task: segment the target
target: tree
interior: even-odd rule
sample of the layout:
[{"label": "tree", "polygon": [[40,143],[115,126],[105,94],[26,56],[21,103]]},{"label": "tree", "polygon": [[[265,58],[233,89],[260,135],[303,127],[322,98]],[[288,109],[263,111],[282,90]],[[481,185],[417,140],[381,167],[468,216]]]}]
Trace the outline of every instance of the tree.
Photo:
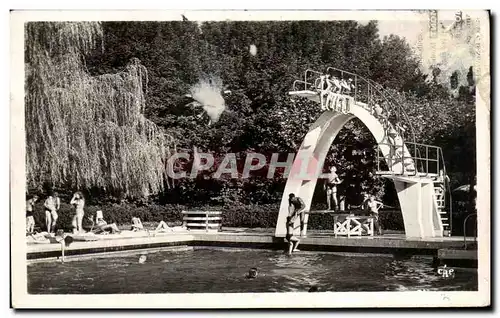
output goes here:
[{"label": "tree", "polygon": [[132,59],[126,67],[116,74],[89,75],[85,68],[84,57],[101,44],[102,31],[100,23],[84,22],[31,22],[26,25],[26,102],[27,180],[30,188],[40,188],[45,184],[52,186],[63,186],[75,189],[88,189],[96,187],[119,195],[144,196],[161,191],[166,183],[166,161],[170,154],[173,140],[143,115],[148,78],[147,70],[138,59]]}]

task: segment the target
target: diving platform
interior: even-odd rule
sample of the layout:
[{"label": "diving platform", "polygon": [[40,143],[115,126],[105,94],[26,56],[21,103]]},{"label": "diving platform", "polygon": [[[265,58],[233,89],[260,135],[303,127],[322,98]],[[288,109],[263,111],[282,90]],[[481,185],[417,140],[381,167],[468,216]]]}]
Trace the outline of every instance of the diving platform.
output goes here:
[{"label": "diving platform", "polygon": [[[369,130],[378,144],[376,160],[377,166],[375,174],[394,181],[402,212],[407,236],[425,238],[442,237],[451,233],[451,191],[447,181],[444,157],[440,147],[416,142],[412,121],[405,111],[404,100],[378,83],[350,72],[330,67],[324,72],[309,69],[305,71],[304,78],[294,81],[292,90],[288,94],[293,98],[303,98],[318,104],[323,112],[319,118],[312,124],[299,149],[292,167],[292,172],[300,171],[304,158],[313,158],[313,165],[323,167],[326,156],[335,137],[348,121],[358,118]],[[296,173],[289,175],[281,203],[275,235],[282,236],[286,231],[285,223],[288,212],[288,194],[293,193],[304,200],[307,211],[310,207],[318,176]]]},{"label": "diving platform", "polygon": [[303,90],[305,91],[293,91],[289,92],[289,95],[293,96],[306,98],[314,102],[319,103],[320,101],[319,93],[315,91],[307,90]]}]

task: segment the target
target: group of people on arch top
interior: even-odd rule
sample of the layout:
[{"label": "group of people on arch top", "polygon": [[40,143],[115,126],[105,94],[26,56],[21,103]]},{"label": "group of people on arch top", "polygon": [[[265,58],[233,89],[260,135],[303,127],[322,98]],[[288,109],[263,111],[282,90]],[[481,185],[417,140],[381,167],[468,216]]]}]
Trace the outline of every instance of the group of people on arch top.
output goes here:
[{"label": "group of people on arch top", "polygon": [[[342,78],[338,78],[329,74],[325,74],[320,76],[316,81],[314,87],[315,90],[319,91],[321,108],[323,111],[328,110],[339,110],[344,113],[348,113],[347,102],[337,103],[340,95],[351,95],[356,88],[351,77],[347,79]],[[387,142],[391,147],[390,160],[398,156],[402,143],[399,137],[403,136],[407,129],[405,125],[399,122],[394,125],[390,122],[391,112],[388,106],[388,102],[380,96],[377,98],[369,100],[366,107],[371,114],[380,121],[384,129]],[[336,105],[341,104],[340,108]]]},{"label": "group of people on arch top", "polygon": [[[326,74],[327,75],[321,75],[315,84],[315,89],[319,91],[321,108],[323,111],[328,110],[337,110],[337,103],[340,95],[350,95],[355,88],[352,77],[347,80]],[[346,113],[348,112],[347,105],[347,101],[340,103],[340,111]]]}]

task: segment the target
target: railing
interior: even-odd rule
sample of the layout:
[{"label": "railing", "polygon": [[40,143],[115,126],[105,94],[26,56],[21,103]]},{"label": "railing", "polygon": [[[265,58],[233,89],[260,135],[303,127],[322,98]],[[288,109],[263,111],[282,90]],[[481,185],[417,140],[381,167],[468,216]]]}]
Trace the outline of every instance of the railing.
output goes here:
[{"label": "railing", "polygon": [[312,83],[309,83],[305,81],[299,80],[295,80],[293,84],[293,89],[294,91],[298,91],[302,89],[298,89],[297,86],[298,83],[302,84],[303,83],[304,85],[304,89],[302,90],[308,90],[308,85],[312,85]]},{"label": "railing", "polygon": [[[445,183],[445,192],[448,194],[445,198],[445,208],[447,203],[448,204],[449,216],[449,235],[450,237],[452,232],[453,208],[452,192],[451,190],[450,183],[447,179],[447,175],[444,158],[444,155],[441,148],[439,148],[439,155],[442,162],[443,178],[444,178],[443,182]],[[447,202],[446,201],[446,198],[448,199]]]},{"label": "railing", "polygon": [[[420,171],[427,175],[431,174],[439,174],[440,168],[440,160],[439,156],[441,148],[440,147],[424,144],[413,142],[407,142],[405,143],[410,153],[416,154],[412,158],[416,166],[420,166]],[[422,157],[422,152],[425,152],[425,157]],[[410,152],[411,148],[414,152]]]},{"label": "railing", "polygon": [[[372,106],[380,100],[384,101],[388,108],[387,112],[396,117],[396,123],[404,123],[409,131],[407,133],[400,132],[401,137],[405,140],[410,140],[415,143],[415,135],[414,130],[408,115],[401,106],[402,102],[398,100],[391,93],[383,88],[382,85],[353,73],[332,67],[327,67],[327,74],[335,76],[335,73],[343,79],[346,75],[354,79],[354,96],[355,100]],[[363,96],[363,85],[366,85],[366,96]]]},{"label": "railing", "polygon": [[[468,248],[467,247],[466,232],[466,225],[469,218],[473,216],[476,216],[476,224],[477,222],[477,213],[471,213],[473,214],[469,214],[464,220],[463,226],[464,244],[464,249]],[[476,226],[476,236],[474,236],[474,242],[476,242],[477,232],[477,223]]]},{"label": "railing", "polygon": [[322,73],[311,69],[307,69],[305,72],[304,79],[305,82],[308,82],[308,73],[312,74],[316,74],[320,76],[324,74]]},{"label": "railing", "polygon": [[[404,169],[404,164],[407,159],[411,159],[415,168],[412,175],[416,175],[417,173],[421,173],[425,176],[437,176],[444,164],[440,165],[441,160],[440,157],[441,149],[440,147],[412,142],[402,142],[401,144],[381,143],[378,146],[387,146],[394,150],[390,152],[389,156],[381,155],[380,147],[377,152],[377,170],[381,172],[380,162],[382,158],[386,161],[390,172],[395,172],[391,169],[393,161],[402,162],[403,168],[400,173],[402,175],[407,173],[408,171]],[[399,148],[399,158],[396,154],[396,149]],[[403,149],[406,145],[407,152]],[[421,152],[426,155],[422,157]]]}]

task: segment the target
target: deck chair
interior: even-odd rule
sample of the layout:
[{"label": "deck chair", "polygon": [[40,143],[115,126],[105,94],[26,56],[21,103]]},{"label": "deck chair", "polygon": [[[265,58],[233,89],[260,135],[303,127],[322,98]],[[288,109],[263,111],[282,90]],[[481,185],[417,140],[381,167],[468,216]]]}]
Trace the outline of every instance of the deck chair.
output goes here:
[{"label": "deck chair", "polygon": [[[112,234],[116,232],[119,233],[121,232],[115,223],[109,224],[104,220],[103,216],[103,212],[101,210],[97,211],[96,210],[96,215],[95,222],[91,217],[90,219],[92,223],[91,233],[92,232],[96,234],[108,234],[107,230],[110,230]],[[96,227],[95,229],[93,228]]]},{"label": "deck chair", "polygon": [[141,218],[136,217],[132,217],[132,229],[133,231],[137,231],[144,230],[144,227],[140,219]]}]

